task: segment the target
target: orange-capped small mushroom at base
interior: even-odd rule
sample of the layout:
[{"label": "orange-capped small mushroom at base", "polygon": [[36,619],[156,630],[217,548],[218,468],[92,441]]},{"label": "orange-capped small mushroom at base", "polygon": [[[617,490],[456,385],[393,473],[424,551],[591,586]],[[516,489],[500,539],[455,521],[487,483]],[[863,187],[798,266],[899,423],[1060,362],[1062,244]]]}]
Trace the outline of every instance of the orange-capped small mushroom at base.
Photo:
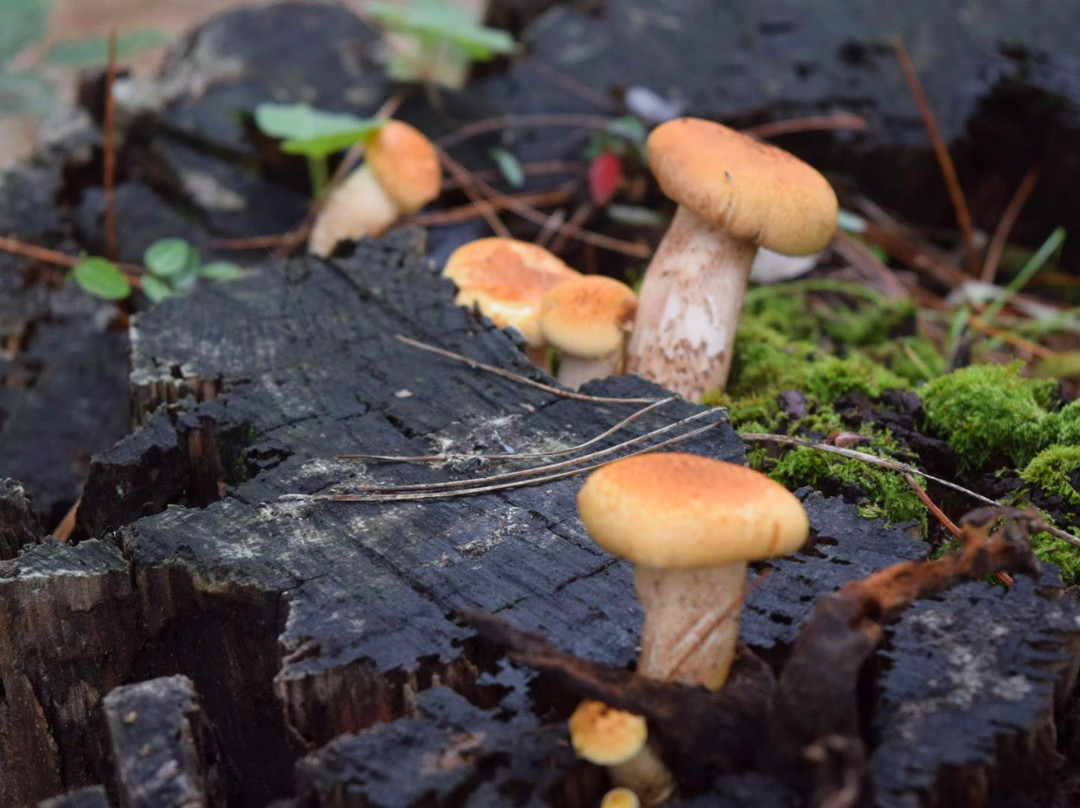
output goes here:
[{"label": "orange-capped small mushroom at base", "polygon": [[643,717],[612,708],[600,701],[587,700],[580,703],[569,720],[571,742],[578,757],[589,762],[606,767],[613,785],[632,790],[644,806],[659,806],[671,796],[675,787],[674,779],[649,739],[647,724]]}]

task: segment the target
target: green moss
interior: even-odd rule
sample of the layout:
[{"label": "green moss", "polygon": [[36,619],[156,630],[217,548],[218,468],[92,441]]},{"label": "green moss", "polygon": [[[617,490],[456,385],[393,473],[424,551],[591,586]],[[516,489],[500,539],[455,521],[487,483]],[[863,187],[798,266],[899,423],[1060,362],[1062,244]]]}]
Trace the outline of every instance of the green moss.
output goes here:
[{"label": "green moss", "polygon": [[1070,476],[1080,467],[1080,445],[1062,445],[1050,446],[1034,457],[1020,473],[1021,478],[1030,485],[1035,486],[1046,494],[1060,496],[1067,502],[1080,506],[1080,493],[1072,487]]},{"label": "green moss", "polygon": [[930,339],[922,335],[903,336],[863,350],[866,356],[884,366],[903,379],[909,386],[929,381],[944,374],[946,364],[944,358]]},{"label": "green moss", "polygon": [[862,461],[829,455],[807,447],[799,447],[786,452],[771,470],[769,476],[791,489],[806,486],[820,488],[826,481],[833,480],[859,485],[866,498],[858,504],[860,512],[864,516],[881,518],[890,523],[917,520],[925,533],[927,525],[926,509],[901,475],[868,464]]},{"label": "green moss", "polygon": [[1038,559],[1059,566],[1065,586],[1071,586],[1077,583],[1078,576],[1080,576],[1080,549],[1063,539],[1058,538],[1044,532],[1031,536],[1032,547]]},{"label": "green moss", "polygon": [[1025,465],[1045,446],[1053,440],[1056,431],[1043,405],[1050,398],[1045,380],[1033,380],[1021,376],[1021,363],[1001,366],[982,365],[965,368],[930,382],[921,393],[929,427],[944,436],[958,454],[961,467],[968,471],[980,470],[994,457],[1004,455],[1018,465]]},{"label": "green moss", "polygon": [[905,381],[881,365],[876,363],[860,354],[854,354],[845,358],[831,357],[817,361],[806,369],[806,390],[820,401],[831,404],[843,395],[853,392],[860,392],[872,398],[876,397],[886,390],[908,387]]},{"label": "green moss", "polygon": [[1069,404],[1057,413],[1053,413],[1049,417],[1053,430],[1056,434],[1055,442],[1069,446],[1080,445],[1080,399]]}]

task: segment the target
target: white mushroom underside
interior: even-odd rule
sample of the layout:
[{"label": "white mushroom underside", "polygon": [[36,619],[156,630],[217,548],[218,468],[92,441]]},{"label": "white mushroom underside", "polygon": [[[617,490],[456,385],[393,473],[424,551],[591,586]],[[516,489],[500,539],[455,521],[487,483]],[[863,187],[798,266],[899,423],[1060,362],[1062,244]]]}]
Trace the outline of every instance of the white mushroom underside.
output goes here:
[{"label": "white mushroom underside", "polygon": [[690,399],[698,399],[705,391],[722,389],[727,379],[735,333],[750,268],[757,248],[753,243],[730,238],[721,227],[709,223],[681,205],[647,272],[640,296],[632,337],[628,346],[626,370],[646,377]]}]

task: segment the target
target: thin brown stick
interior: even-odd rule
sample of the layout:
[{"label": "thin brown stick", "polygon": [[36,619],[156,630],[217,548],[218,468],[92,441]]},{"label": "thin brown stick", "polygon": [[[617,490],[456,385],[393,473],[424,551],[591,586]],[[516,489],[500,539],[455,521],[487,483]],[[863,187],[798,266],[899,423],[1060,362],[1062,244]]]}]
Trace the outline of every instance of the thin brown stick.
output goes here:
[{"label": "thin brown stick", "polygon": [[517,383],[536,388],[565,398],[596,403],[619,404],[649,404],[664,400],[664,398],[626,398],[595,396],[580,393],[542,383],[504,369],[480,362],[465,356],[397,334],[393,337],[403,344],[462,363],[472,368],[485,371]]},{"label": "thin brown stick", "polygon": [[570,237],[566,226],[581,228],[596,209],[592,201],[586,200],[580,204],[568,220],[555,229],[558,234],[555,238],[550,247],[551,252],[558,255],[565,249]]},{"label": "thin brown stick", "polygon": [[969,271],[972,276],[979,276],[978,252],[974,240],[974,231],[970,211],[950,154],[917,72],[900,37],[895,37],[892,41],[892,45],[911,94],[917,106],[924,125],[930,138],[934,153],[945,181],[965,247],[967,255]]},{"label": "thin brown stick", "polygon": [[558,456],[580,451],[617,432],[655,409],[679,399],[673,396],[646,406],[594,437],[578,445],[564,449],[541,452],[486,454],[452,454],[413,456],[372,455],[354,454],[338,455],[335,459],[346,460],[369,460],[395,462],[441,462],[471,460],[511,460],[532,459]]},{"label": "thin brown stick", "polygon": [[[580,468],[523,480],[517,480],[486,486],[448,491],[375,494],[344,494],[284,495],[278,499],[287,500],[321,500],[341,502],[382,502],[415,501],[453,497],[470,496],[551,482],[584,474],[609,464],[615,460],[608,460]],[[726,421],[718,421],[654,445],[631,452],[616,459],[623,459],[654,451],[689,440],[715,428]]]},{"label": "thin brown stick", "polygon": [[244,238],[226,239],[215,239],[211,242],[214,249],[240,251],[270,249],[280,246],[284,242],[293,237],[294,230],[288,233],[263,235]]},{"label": "thin brown stick", "polygon": [[[80,262],[81,258],[71,256],[46,248],[41,247],[10,238],[0,237],[0,251],[59,266],[74,267]],[[138,276],[144,273],[145,269],[141,266],[122,262],[116,262],[116,266],[126,274],[132,282],[138,284]]]},{"label": "thin brown stick", "polygon": [[[809,441],[788,436],[763,433],[738,433],[743,440],[754,442],[769,442],[787,445],[801,446],[858,460],[895,471],[917,475],[962,493],[982,503],[999,507],[1009,507],[948,480],[931,475],[913,466],[891,459],[849,449]],[[1047,532],[1076,546],[1080,546],[1080,538],[1049,524],[1046,527]]]},{"label": "thin brown stick", "polygon": [[978,317],[970,317],[967,324],[979,331],[1007,342],[1018,348],[1041,358],[1047,358],[1055,356],[1056,352],[1006,329],[1001,328],[990,324]]},{"label": "thin brown stick", "polygon": [[[484,200],[457,207],[425,214],[416,214],[400,221],[398,226],[413,225],[429,227],[446,225],[467,221],[484,215],[485,211],[498,211],[506,208],[506,203],[502,200]],[[577,183],[568,183],[552,191],[508,195],[506,199],[511,199],[537,207],[549,207],[563,204],[573,197]]]},{"label": "thin brown stick", "polygon": [[741,131],[762,138],[770,138],[790,134],[814,131],[851,130],[861,131],[869,129],[869,125],[865,118],[851,113],[840,112],[826,115],[812,116],[768,122],[748,127]]},{"label": "thin brown stick", "polygon": [[565,207],[559,207],[550,214],[547,221],[541,229],[534,242],[537,246],[546,247],[561,225],[565,223],[566,219],[566,211]]},{"label": "thin brown stick", "polygon": [[108,257],[114,262],[118,257],[118,228],[115,198],[116,158],[116,132],[114,87],[117,67],[117,35],[114,27],[110,33],[108,44],[108,59],[105,82],[104,117],[103,123],[104,129],[103,181],[105,212],[105,223]]},{"label": "thin brown stick", "polygon": [[[404,484],[368,484],[351,486],[351,492],[367,492],[377,495],[400,492],[431,492],[447,490],[473,488],[502,482],[508,480],[540,475],[606,457],[690,424],[708,416],[714,416],[718,414],[716,410],[703,410],[693,415],[638,436],[582,456],[539,466],[475,478],[428,483]],[[720,413],[725,419],[727,413]]]},{"label": "thin brown stick", "polygon": [[610,98],[590,88],[573,77],[562,72],[547,64],[532,58],[521,61],[522,65],[576,96],[597,107],[616,114],[621,111],[621,106]]},{"label": "thin brown stick", "polygon": [[[647,258],[651,252],[649,246],[597,234],[566,222],[558,228],[560,233],[564,233],[577,240],[615,252],[637,258]],[[547,223],[547,216],[531,207],[517,202],[482,180],[477,180],[477,185],[482,192],[493,198],[506,200],[506,206],[516,214],[542,227]]]},{"label": "thin brown stick", "polygon": [[606,129],[610,126],[613,119],[608,117],[595,115],[567,113],[537,113],[535,114],[510,114],[472,122],[440,138],[436,143],[444,149],[450,148],[479,135],[501,131],[512,128],[542,127],[547,128],[573,128]]},{"label": "thin brown stick", "polygon": [[[964,533],[936,504],[922,488],[911,474],[905,472],[902,476],[923,504],[948,531],[957,539],[964,539]],[[1007,572],[999,571],[994,574],[999,581],[1007,586],[1012,586],[1016,582]]]},{"label": "thin brown stick", "polygon": [[1038,167],[1033,167],[1025,175],[1013,195],[1001,217],[988,246],[981,274],[981,281],[992,284],[997,273],[1002,253],[1007,242],[1008,237],[1019,215],[1034,189],[1040,174]]},{"label": "thin brown stick", "polygon": [[912,474],[905,472],[902,476],[922,503],[946,529],[956,538],[962,537],[962,531],[933,501],[920,485]]},{"label": "thin brown stick", "polygon": [[52,533],[55,538],[62,542],[67,543],[74,531],[76,524],[77,511],[81,501],[81,496],[68,510],[58,525]]},{"label": "thin brown stick", "polygon": [[[470,172],[459,163],[447,154],[445,150],[436,146],[439,159],[443,166],[462,184],[462,188],[473,204],[480,206],[481,214],[498,237],[511,238],[510,231],[495,212],[493,207],[483,207],[483,203],[488,202],[482,195],[480,188],[481,181],[472,176]],[[502,200],[505,207],[509,207],[508,198],[504,196]]]},{"label": "thin brown stick", "polygon": [[[552,160],[529,163],[521,163],[522,174],[527,177],[566,174],[582,175],[587,167],[581,162],[562,160]],[[497,169],[472,171],[473,177],[487,181],[497,181],[503,177],[502,173]],[[453,190],[461,188],[461,183],[453,177],[443,179],[442,190]]]}]

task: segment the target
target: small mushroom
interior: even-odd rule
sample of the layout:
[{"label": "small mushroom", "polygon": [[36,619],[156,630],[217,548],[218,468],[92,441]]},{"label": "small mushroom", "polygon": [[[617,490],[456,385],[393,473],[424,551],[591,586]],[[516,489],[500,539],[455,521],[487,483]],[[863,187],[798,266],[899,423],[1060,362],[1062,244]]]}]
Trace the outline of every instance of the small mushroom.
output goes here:
[{"label": "small mushroom", "polygon": [[558,379],[562,384],[575,389],[588,381],[621,372],[624,340],[633,319],[637,301],[633,289],[611,278],[593,275],[569,281],[555,288],[544,297],[541,305],[540,328],[547,343],[560,351]]},{"label": "small mushroom", "polygon": [[625,787],[617,787],[608,791],[601,800],[600,808],[640,808],[641,803],[635,792]]},{"label": "small mushroom", "polygon": [[547,351],[539,323],[541,302],[547,293],[561,284],[582,276],[547,250],[534,244],[507,238],[493,237],[470,242],[457,249],[448,259],[442,274],[454,281],[459,289],[454,301],[459,306],[476,307],[500,328],[515,327],[527,341],[529,358],[539,367],[548,369]]},{"label": "small mushroom", "polygon": [[309,252],[326,258],[340,241],[379,236],[395,224],[401,217],[415,212],[438,196],[441,185],[441,169],[434,145],[423,133],[401,121],[389,120],[372,136],[365,148],[366,162],[330,194],[313,227],[309,241]]},{"label": "small mushroom", "polygon": [[571,740],[577,756],[594,764],[605,766],[613,784],[632,790],[646,807],[660,805],[670,797],[674,790],[673,777],[649,741],[647,723],[643,717],[615,709],[599,701],[587,700],[580,703],[569,720]]},{"label": "small mushroom", "polygon": [[647,160],[664,193],[680,205],[645,275],[633,334],[627,350],[627,372],[639,374],[695,401],[708,391],[723,389],[727,380],[738,319],[753,259],[759,245],[785,255],[804,255],[822,251],[835,233],[838,205],[833,188],[815,169],[784,151],[710,121],[684,117],[658,126],[647,140]]},{"label": "small mushroom", "polygon": [[748,561],[794,553],[808,537],[808,519],[800,502],[787,489],[760,473],[739,465],[682,453],[649,453],[619,460],[592,472],[578,495],[579,512],[587,531],[602,548],[635,564],[635,587],[645,611],[637,672],[652,678],[719,689],[726,679],[734,657]]}]

